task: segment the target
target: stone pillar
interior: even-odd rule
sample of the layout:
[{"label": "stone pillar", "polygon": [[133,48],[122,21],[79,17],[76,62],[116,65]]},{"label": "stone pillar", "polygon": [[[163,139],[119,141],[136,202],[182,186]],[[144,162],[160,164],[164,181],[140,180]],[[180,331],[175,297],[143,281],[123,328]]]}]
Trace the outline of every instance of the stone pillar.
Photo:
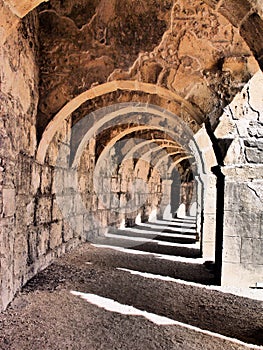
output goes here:
[{"label": "stone pillar", "polygon": [[217,207],[216,209],[217,196],[216,181],[216,176],[212,174],[203,174],[200,176],[203,186],[203,195],[202,214],[203,218],[202,229],[202,247],[203,259],[215,261],[216,237],[216,215]]},{"label": "stone pillar", "polygon": [[241,167],[228,166],[221,169],[225,177],[225,195],[224,218],[223,246],[222,267],[222,285],[232,286],[247,287],[255,286],[256,282],[263,282],[263,213],[262,209],[263,195],[263,165],[250,165]]},{"label": "stone pillar", "polygon": [[203,259],[215,261],[216,233],[216,203],[217,199],[216,186],[216,176],[212,174],[201,174],[195,177],[196,185],[196,189],[197,211],[196,216],[197,234],[199,235],[201,242],[201,248]]},{"label": "stone pillar", "polygon": [[172,219],[171,206],[171,186],[173,181],[170,179],[163,179],[162,182],[162,198],[159,208],[158,218],[159,217],[167,220]]},{"label": "stone pillar", "polygon": [[203,238],[201,234],[203,231],[203,221],[202,217],[203,213],[203,184],[201,180],[200,176],[195,176],[196,190],[196,204],[197,202],[196,211],[196,226],[197,234],[200,238],[201,239],[201,243],[202,245],[202,240]]}]

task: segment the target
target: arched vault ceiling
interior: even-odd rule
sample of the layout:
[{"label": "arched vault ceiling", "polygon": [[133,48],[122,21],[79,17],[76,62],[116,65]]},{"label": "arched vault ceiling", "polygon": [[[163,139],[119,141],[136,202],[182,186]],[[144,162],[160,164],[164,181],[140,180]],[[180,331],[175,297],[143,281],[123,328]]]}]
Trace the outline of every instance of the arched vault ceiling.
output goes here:
[{"label": "arched vault ceiling", "polygon": [[[133,80],[164,87],[192,103],[205,115],[209,116],[212,126],[216,124],[224,106],[230,102],[234,96],[258,68],[257,64],[245,40],[249,43],[256,58],[260,61],[262,53],[262,40],[263,27],[261,18],[255,13],[250,16],[251,6],[247,0],[212,0],[205,2],[198,0],[173,0],[162,1],[130,0],[124,1],[120,0],[108,1],[104,0],[66,1],[62,3],[56,0],[52,0],[39,7],[40,25],[40,85],[39,124],[45,124],[70,100],[93,86],[113,80]],[[257,39],[251,40],[251,34]],[[250,28],[254,28],[253,34]]]},{"label": "arched vault ceiling", "polygon": [[[46,153],[49,145],[55,134],[61,127],[64,121],[73,113],[73,118],[74,130],[77,131],[74,136],[74,144],[78,144],[85,136],[88,131],[98,129],[103,118],[103,124],[108,123],[112,124],[114,120],[118,117],[124,116],[125,120],[123,123],[132,122],[132,120],[126,117],[128,112],[130,118],[140,111],[144,113],[146,112],[152,114],[155,118],[150,119],[152,124],[165,123],[167,127],[172,129],[176,119],[182,127],[191,130],[191,134],[196,132],[199,129],[202,122],[200,112],[189,103],[176,94],[162,87],[157,87],[152,84],[133,81],[116,81],[103,84],[95,87],[83,93],[72,100],[62,108],[47,126],[40,141],[37,154],[37,158],[40,163],[44,162]],[[94,99],[119,90],[130,91],[128,95],[128,102],[135,92],[136,102],[130,102],[113,104],[114,99],[110,105],[106,104],[107,107],[96,109],[92,109],[92,112],[87,114],[82,112],[78,118],[76,123],[74,123],[74,115],[77,110],[86,103],[93,103]],[[141,99],[141,94],[145,95],[149,95],[146,99],[146,103],[138,103]],[[110,109],[113,116],[105,118],[105,113],[107,114]],[[124,111],[123,106],[127,106],[126,113],[120,113],[120,110]],[[153,100],[149,96],[154,97],[155,105],[148,103]],[[164,105],[166,109],[160,108],[159,105]],[[143,106],[141,111],[139,105]],[[163,103],[156,103],[156,100]],[[118,102],[123,102],[119,98]],[[160,119],[156,118],[159,114]]]}]

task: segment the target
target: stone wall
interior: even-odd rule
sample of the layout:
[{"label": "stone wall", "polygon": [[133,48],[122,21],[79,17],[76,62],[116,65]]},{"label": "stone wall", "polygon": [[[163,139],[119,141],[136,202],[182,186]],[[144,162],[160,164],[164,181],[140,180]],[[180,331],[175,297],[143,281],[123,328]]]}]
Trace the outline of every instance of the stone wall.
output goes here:
[{"label": "stone wall", "polygon": [[[36,12],[32,12],[19,22],[1,2],[1,21],[14,24],[5,33],[5,39],[0,48],[0,69],[1,83],[0,98],[1,102],[0,107],[0,214],[1,223],[0,242],[0,310],[6,307],[18,290],[34,275],[41,269],[45,267],[57,256],[79,243],[79,237],[73,237],[72,231],[63,220],[54,200],[53,187],[54,169],[48,161],[45,165],[38,165],[35,159],[37,145],[36,120],[38,100],[38,53],[39,49],[38,38],[38,17]],[[8,29],[6,25],[4,29]]]},{"label": "stone wall", "polygon": [[250,81],[227,108],[216,131],[216,135],[223,140],[228,139],[232,141],[226,155],[222,169],[225,179],[224,233],[223,242],[223,263],[222,280],[223,284],[233,284],[255,286],[255,283],[262,282],[263,270],[263,241],[262,230],[263,174],[262,144],[263,142],[263,101],[262,97],[263,81],[263,77],[262,72],[258,72]]},{"label": "stone wall", "polygon": [[[28,278],[33,255],[38,253],[33,250],[29,240],[34,226],[36,205],[34,197],[38,189],[41,172],[37,165],[33,161],[36,149],[36,131],[35,127],[38,98],[38,69],[36,63],[36,56],[38,49],[37,33],[38,23],[36,14],[32,13],[14,28],[1,48],[0,70],[1,78],[1,89],[0,93],[1,103],[0,111],[1,119],[1,140],[0,155],[1,159],[0,178],[2,188],[0,205],[1,225],[0,247],[1,255],[1,287],[0,309],[6,306],[11,300],[14,294]],[[2,13],[1,19],[12,22],[12,17],[3,4],[1,4]]]}]

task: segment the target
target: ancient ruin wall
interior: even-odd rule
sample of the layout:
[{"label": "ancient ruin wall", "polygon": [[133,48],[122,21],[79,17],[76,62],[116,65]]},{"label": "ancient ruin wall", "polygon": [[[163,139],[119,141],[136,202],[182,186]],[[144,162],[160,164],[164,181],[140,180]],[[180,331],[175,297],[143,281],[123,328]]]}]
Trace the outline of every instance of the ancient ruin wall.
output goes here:
[{"label": "ancient ruin wall", "polygon": [[0,310],[6,307],[18,290],[34,275],[41,269],[47,266],[53,258],[59,255],[79,242],[79,238],[75,238],[60,217],[59,211],[53,202],[52,186],[53,180],[53,168],[49,165],[41,166],[35,162],[36,146],[36,119],[38,100],[38,23],[38,16],[34,11],[20,21],[9,10],[1,1],[0,7],[2,24],[6,24],[2,29],[6,39],[0,49],[0,75],[1,79],[0,104],[0,211],[1,224],[0,241]]},{"label": "ancient ruin wall", "polygon": [[215,133],[218,138],[231,140],[231,144],[227,152],[222,170],[225,177],[224,233],[223,244],[223,284],[232,284],[234,280],[241,285],[249,284],[253,286],[258,282],[262,282],[263,268],[262,206],[263,196],[263,159],[262,155],[263,147],[263,100],[262,96],[263,82],[263,75],[260,70],[249,82],[226,109],[221,119],[221,121]]},{"label": "ancient ruin wall", "polygon": [[[0,170],[2,191],[1,192],[1,234],[0,238],[1,248],[1,290],[0,309],[6,306],[27,278],[34,253],[30,241],[31,230],[34,226],[35,217],[34,212],[36,210],[34,198],[39,186],[40,172],[33,160],[36,148],[36,135],[35,126],[38,97],[38,72],[36,60],[36,54],[38,49],[37,30],[38,23],[36,14],[32,13],[18,24],[17,28],[13,29],[1,49],[0,69],[1,75],[1,90],[0,94],[1,102],[0,112],[1,118],[1,165]],[[8,22],[16,21],[2,4],[1,20]]]}]

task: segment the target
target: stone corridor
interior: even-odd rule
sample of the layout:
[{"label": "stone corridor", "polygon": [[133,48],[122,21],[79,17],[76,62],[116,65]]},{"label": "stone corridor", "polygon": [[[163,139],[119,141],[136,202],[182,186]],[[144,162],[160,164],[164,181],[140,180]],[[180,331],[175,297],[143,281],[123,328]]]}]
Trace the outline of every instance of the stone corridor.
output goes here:
[{"label": "stone corridor", "polygon": [[146,349],[244,349],[262,346],[263,227],[263,0],[0,0],[0,345],[2,349],[97,349],[101,348]]}]

